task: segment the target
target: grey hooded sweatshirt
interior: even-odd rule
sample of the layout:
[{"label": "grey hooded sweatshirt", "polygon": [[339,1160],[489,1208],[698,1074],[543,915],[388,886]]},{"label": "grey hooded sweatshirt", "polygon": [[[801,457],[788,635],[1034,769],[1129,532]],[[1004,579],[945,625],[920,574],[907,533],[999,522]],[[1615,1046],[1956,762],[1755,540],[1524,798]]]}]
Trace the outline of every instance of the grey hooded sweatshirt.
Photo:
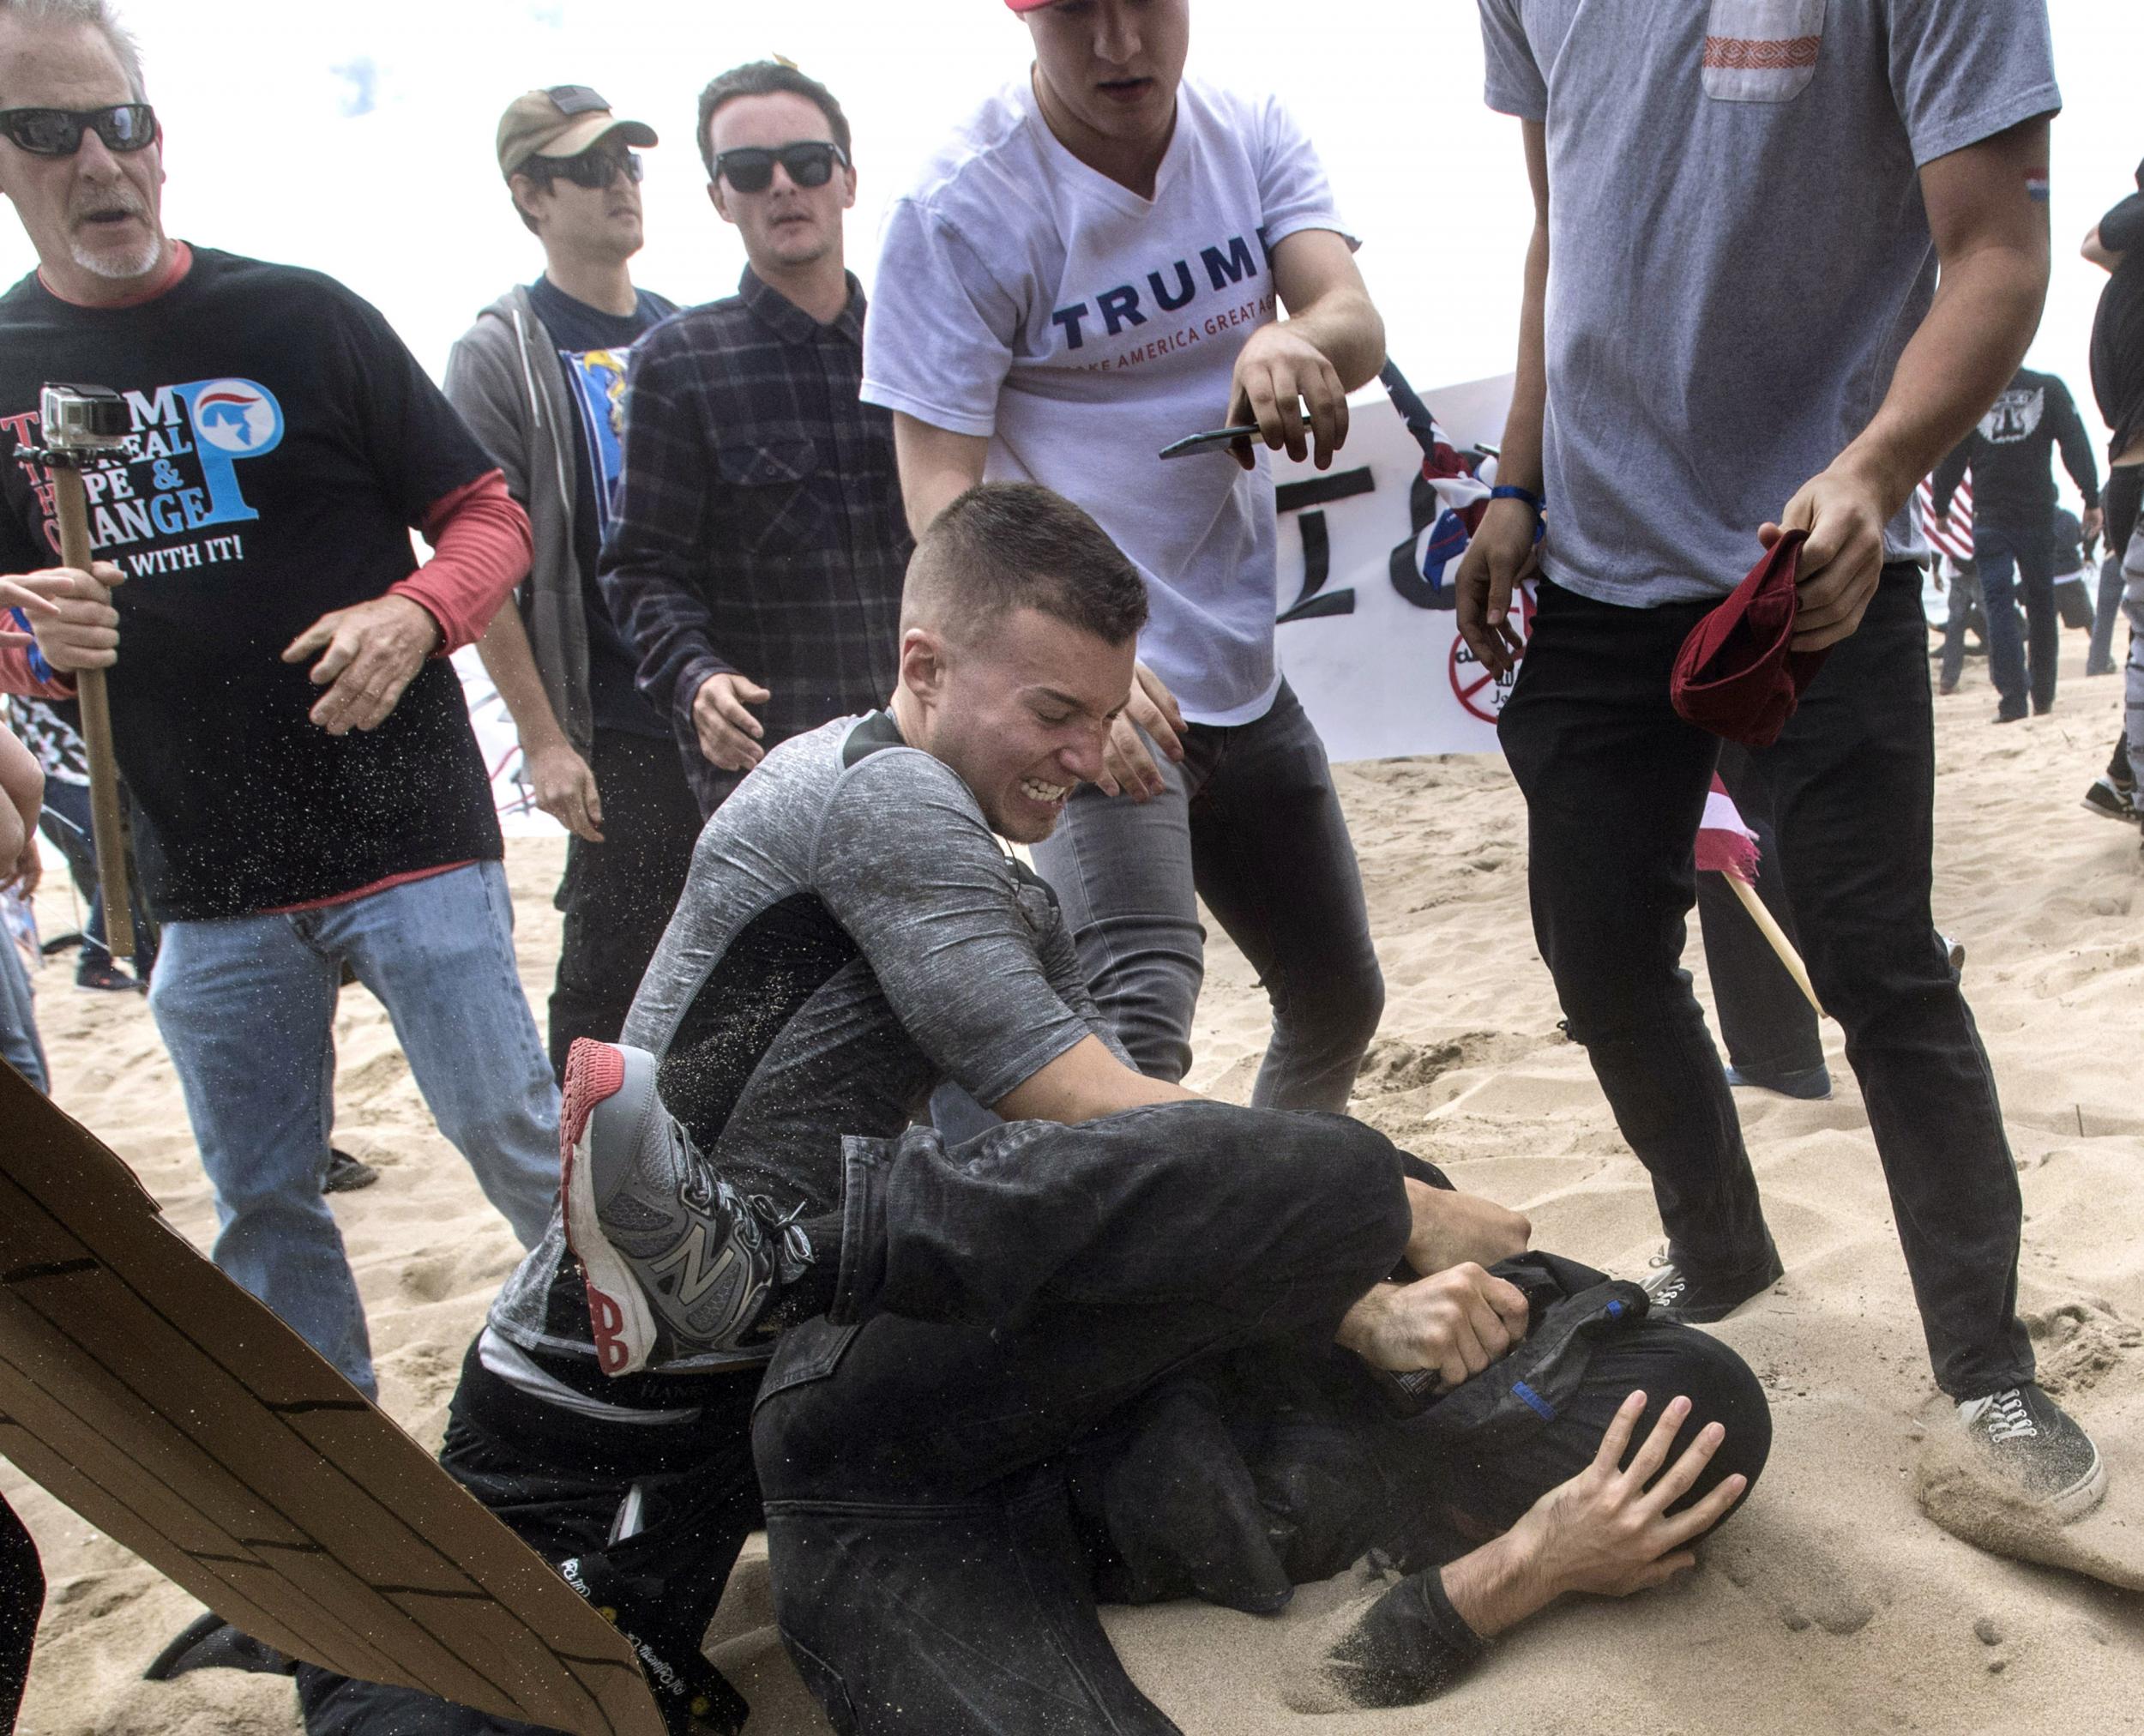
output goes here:
[{"label": "grey hooded sweatshirt", "polygon": [[585,758],[592,752],[593,725],[583,588],[575,555],[574,413],[556,358],[556,345],[534,311],[526,287],[518,285],[483,312],[449,353],[443,383],[444,394],[503,472],[510,493],[527,507],[535,549],[530,574],[520,597],[521,611],[546,696],[570,743]]}]

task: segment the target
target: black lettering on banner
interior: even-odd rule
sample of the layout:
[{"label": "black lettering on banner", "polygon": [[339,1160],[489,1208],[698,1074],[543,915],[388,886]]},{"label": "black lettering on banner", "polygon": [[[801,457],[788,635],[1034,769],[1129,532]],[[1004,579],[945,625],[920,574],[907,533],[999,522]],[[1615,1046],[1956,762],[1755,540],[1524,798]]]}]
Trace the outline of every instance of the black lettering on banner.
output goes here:
[{"label": "black lettering on banner", "polygon": [[1279,513],[1298,512],[1304,557],[1304,580],[1296,601],[1277,618],[1276,625],[1303,620],[1333,618],[1354,613],[1356,598],[1352,586],[1329,594],[1322,594],[1330,575],[1330,538],[1324,512],[1309,509],[1375,491],[1374,477],[1367,467],[1280,485],[1276,491],[1276,509]]}]

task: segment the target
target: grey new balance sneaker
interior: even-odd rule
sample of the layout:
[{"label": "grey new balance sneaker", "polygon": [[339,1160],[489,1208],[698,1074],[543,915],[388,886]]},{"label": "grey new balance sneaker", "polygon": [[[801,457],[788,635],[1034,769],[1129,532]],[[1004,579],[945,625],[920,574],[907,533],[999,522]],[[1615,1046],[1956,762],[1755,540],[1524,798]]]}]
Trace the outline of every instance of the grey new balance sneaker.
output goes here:
[{"label": "grey new balance sneaker", "polygon": [[812,1251],[800,1229],[762,1197],[744,1195],[722,1178],[660,1102],[656,1088],[656,1058],[646,1051],[578,1038],[569,1049],[561,1110],[562,1188],[567,1242],[583,1274],[600,1366],[613,1377],[641,1371],[652,1360],[733,1351],[751,1356],[771,1299],[809,1268]]},{"label": "grey new balance sneaker", "polygon": [[2002,1475],[2031,1498],[2045,1504],[2059,1522],[2068,1523],[2091,1510],[2105,1495],[2107,1471],[2093,1443],[2083,1429],[2034,1383],[1959,1403],[1958,1413],[1972,1440],[1995,1460]]}]

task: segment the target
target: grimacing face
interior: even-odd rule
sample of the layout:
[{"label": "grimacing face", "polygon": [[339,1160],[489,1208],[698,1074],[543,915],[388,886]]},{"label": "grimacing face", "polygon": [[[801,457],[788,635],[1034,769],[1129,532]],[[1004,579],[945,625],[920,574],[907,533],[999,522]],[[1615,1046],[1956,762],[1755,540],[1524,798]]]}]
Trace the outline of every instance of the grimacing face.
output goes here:
[{"label": "grimacing face", "polygon": [[[818,188],[802,188],[778,162],[769,188],[761,193],[740,193],[720,175],[710,184],[709,195],[720,214],[739,229],[750,259],[761,274],[798,271],[840,251],[844,212],[854,204],[856,181],[854,168],[837,163],[828,181]],[[708,128],[714,154],[744,148],[774,149],[800,142],[834,142],[832,126],[814,101],[787,91],[731,99],[711,116]]]},{"label": "grimacing face", "polygon": [[[0,137],[0,189],[12,202],[53,288],[69,299],[89,300],[112,284],[128,285],[160,268],[167,248],[160,221],[162,136],[140,152],[114,153],[91,130],[70,158],[40,157]],[[0,107],[101,108],[136,100],[117,56],[104,36],[92,27],[31,23],[9,19],[0,22]]]},{"label": "grimacing face", "polygon": [[1111,723],[1129,698],[1136,652],[1135,640],[1115,646],[1052,616],[1023,606],[997,619],[969,638],[949,639],[926,628],[912,627],[904,636],[901,679],[919,698],[925,739],[911,742],[947,763],[967,785],[995,832],[1015,843],[1037,843],[1052,832],[1074,788],[1099,777]]},{"label": "grimacing face", "polygon": [[1056,3],[1025,15],[1033,39],[1038,77],[1057,105],[1081,126],[1102,137],[1129,145],[1162,137],[1172,124],[1176,97],[1188,53],[1190,0],[1057,0]]}]

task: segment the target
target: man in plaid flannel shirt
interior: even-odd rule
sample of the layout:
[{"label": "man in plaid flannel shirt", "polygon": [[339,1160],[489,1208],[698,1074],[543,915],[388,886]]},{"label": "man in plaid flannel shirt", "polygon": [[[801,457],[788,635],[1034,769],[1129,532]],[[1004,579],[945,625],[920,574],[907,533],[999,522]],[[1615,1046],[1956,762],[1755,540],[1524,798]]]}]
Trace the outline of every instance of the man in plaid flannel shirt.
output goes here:
[{"label": "man in plaid flannel shirt", "polygon": [[848,123],[825,88],[786,63],[760,61],[721,74],[701,94],[698,136],[716,210],[740,231],[750,262],[738,295],[686,311],[650,333],[635,349],[629,377],[621,488],[599,581],[639,660],[639,688],[672,720],[702,815],[712,812],[770,748],[835,717],[876,708],[894,689],[900,583],[912,545],[902,512],[888,412],[859,401],[864,295],[842,260],[842,216],[855,197]]}]

